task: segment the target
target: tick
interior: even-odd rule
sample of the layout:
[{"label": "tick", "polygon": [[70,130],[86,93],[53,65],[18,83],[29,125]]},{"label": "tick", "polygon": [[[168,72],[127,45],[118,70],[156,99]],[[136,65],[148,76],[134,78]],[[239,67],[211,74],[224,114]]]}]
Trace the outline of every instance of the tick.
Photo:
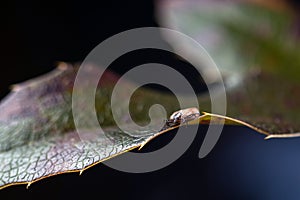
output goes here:
[{"label": "tick", "polygon": [[181,110],[174,112],[166,122],[166,125],[170,127],[174,126],[179,125],[182,123],[187,123],[187,122],[195,119],[199,117],[200,115],[200,113],[198,109],[194,107],[193,108],[189,108]]}]

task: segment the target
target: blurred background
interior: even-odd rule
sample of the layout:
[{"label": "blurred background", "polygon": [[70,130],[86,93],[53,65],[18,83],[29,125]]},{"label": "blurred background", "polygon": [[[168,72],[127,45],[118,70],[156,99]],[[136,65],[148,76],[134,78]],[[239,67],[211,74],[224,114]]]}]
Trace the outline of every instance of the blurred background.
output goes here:
[{"label": "blurred background", "polygon": [[[252,44],[258,41],[262,50],[255,50],[263,58],[270,56],[280,57],[281,42],[293,54],[277,60],[292,59],[296,62],[293,73],[297,72],[299,57],[299,43],[300,31],[299,3],[295,0],[285,1],[261,1],[257,0],[213,1],[213,6],[207,1],[154,1],[103,2],[99,1],[65,1],[60,2],[48,1],[12,1],[1,4],[1,41],[0,96],[4,97],[9,91],[9,86],[43,74],[53,69],[58,61],[62,61],[75,63],[82,61],[95,46],[110,36],[129,29],[148,26],[159,26],[168,27],[187,32],[198,40],[203,41],[210,52],[218,62],[227,63],[224,71],[233,77],[235,73],[241,73],[240,69],[231,67],[240,64],[249,59],[254,65],[258,62],[268,62],[256,55],[248,54],[248,58],[237,55],[231,49],[240,49],[236,43],[227,43],[223,41],[247,41]],[[78,199],[82,198],[154,199],[300,199],[300,159],[299,139],[273,140],[266,142],[264,136],[244,127],[226,126],[219,141],[211,153],[202,160],[197,157],[207,126],[201,126],[196,139],[187,152],[173,164],[161,170],[143,174],[129,174],[111,169],[101,164],[86,171],[80,176],[76,174],[68,174],[52,177],[33,184],[28,191],[23,185],[11,187],[0,191],[0,198],[18,199],[23,198],[40,199],[69,198]],[[169,53],[153,51],[141,51],[123,57],[114,63],[111,69],[120,74],[139,64],[156,61],[176,68],[188,77],[192,84],[197,85],[197,92],[203,92],[205,88],[189,64]],[[272,40],[257,40],[239,29],[248,19],[252,19],[254,30],[258,30],[260,36],[272,32],[274,25],[280,34],[276,34]],[[149,143],[142,151],[153,151],[168,143],[177,131],[173,131]],[[236,18],[239,23],[227,23],[224,29],[219,29],[212,25],[218,24],[224,17],[230,21]],[[234,7],[241,4],[246,5],[237,10],[241,13],[231,13],[232,9],[226,10],[225,1]],[[262,19],[255,16],[267,16],[265,24],[273,26],[254,27]],[[199,27],[204,24],[207,28],[205,33],[199,34]],[[207,6],[212,9],[198,14],[197,10],[206,10]],[[276,18],[278,12],[284,18]],[[249,44],[249,53],[254,48]],[[236,34],[228,34],[228,30]],[[162,42],[167,38],[162,37]],[[226,57],[221,57],[226,53]]]}]

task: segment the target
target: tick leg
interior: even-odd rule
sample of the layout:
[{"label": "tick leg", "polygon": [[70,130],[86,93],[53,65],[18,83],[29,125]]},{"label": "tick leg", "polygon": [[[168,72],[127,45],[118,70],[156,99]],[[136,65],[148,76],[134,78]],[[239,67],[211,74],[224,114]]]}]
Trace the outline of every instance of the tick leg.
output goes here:
[{"label": "tick leg", "polygon": [[175,124],[173,120],[166,120],[166,123],[165,121],[166,126],[171,127],[175,126]]},{"label": "tick leg", "polygon": [[178,125],[180,125],[181,121],[182,120],[169,120],[171,119],[167,120],[166,119],[165,124],[166,126],[171,127]]},{"label": "tick leg", "polygon": [[182,124],[184,124],[187,128],[188,123],[188,122],[189,121],[184,118],[182,118]]}]

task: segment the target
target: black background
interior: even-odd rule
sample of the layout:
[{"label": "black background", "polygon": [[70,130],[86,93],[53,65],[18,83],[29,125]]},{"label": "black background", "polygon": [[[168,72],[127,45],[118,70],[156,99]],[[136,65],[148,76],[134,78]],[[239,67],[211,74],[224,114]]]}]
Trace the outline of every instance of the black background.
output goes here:
[{"label": "black background", "polygon": [[[27,190],[24,185],[10,187],[0,191],[0,199],[18,199],[22,198],[39,199],[61,199],[65,198],[78,199],[103,199],[107,198],[130,199],[281,199],[298,199],[300,195],[300,152],[299,139],[271,140],[265,141],[263,136],[247,128],[226,126],[220,139],[213,151],[205,158],[199,159],[197,155],[208,126],[201,126],[197,137],[187,152],[178,160],[166,168],[153,172],[141,174],[133,174],[116,171],[100,164],[86,171],[80,177],[77,173],[55,176],[35,183]],[[157,26],[154,16],[154,3],[150,1],[105,2],[99,1],[24,1],[16,2],[12,1],[2,5],[1,42],[0,91],[1,98],[9,92],[9,85],[29,79],[49,71],[55,67],[57,61],[76,62],[83,60],[88,53],[103,40],[117,33],[133,28],[148,26]],[[130,57],[115,65],[112,69],[121,74],[132,66],[155,59],[173,66],[186,65],[188,70],[184,70],[185,75],[193,77],[193,73],[186,63],[175,59],[170,55],[154,52],[139,53],[137,61]],[[176,132],[174,131],[164,135],[148,144],[142,151],[150,151],[156,149],[169,142]]]}]

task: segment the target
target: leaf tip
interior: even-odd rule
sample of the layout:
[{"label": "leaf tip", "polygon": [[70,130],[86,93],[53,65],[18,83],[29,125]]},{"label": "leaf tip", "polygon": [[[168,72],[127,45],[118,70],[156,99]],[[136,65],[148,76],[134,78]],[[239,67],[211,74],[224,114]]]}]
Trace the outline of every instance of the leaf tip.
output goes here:
[{"label": "leaf tip", "polygon": [[286,134],[273,134],[269,135],[264,138],[265,140],[269,139],[278,138],[291,138],[300,137],[300,133],[290,133]]},{"label": "leaf tip", "polygon": [[268,140],[274,137],[271,136],[273,135],[269,135],[265,137],[264,140]]}]

